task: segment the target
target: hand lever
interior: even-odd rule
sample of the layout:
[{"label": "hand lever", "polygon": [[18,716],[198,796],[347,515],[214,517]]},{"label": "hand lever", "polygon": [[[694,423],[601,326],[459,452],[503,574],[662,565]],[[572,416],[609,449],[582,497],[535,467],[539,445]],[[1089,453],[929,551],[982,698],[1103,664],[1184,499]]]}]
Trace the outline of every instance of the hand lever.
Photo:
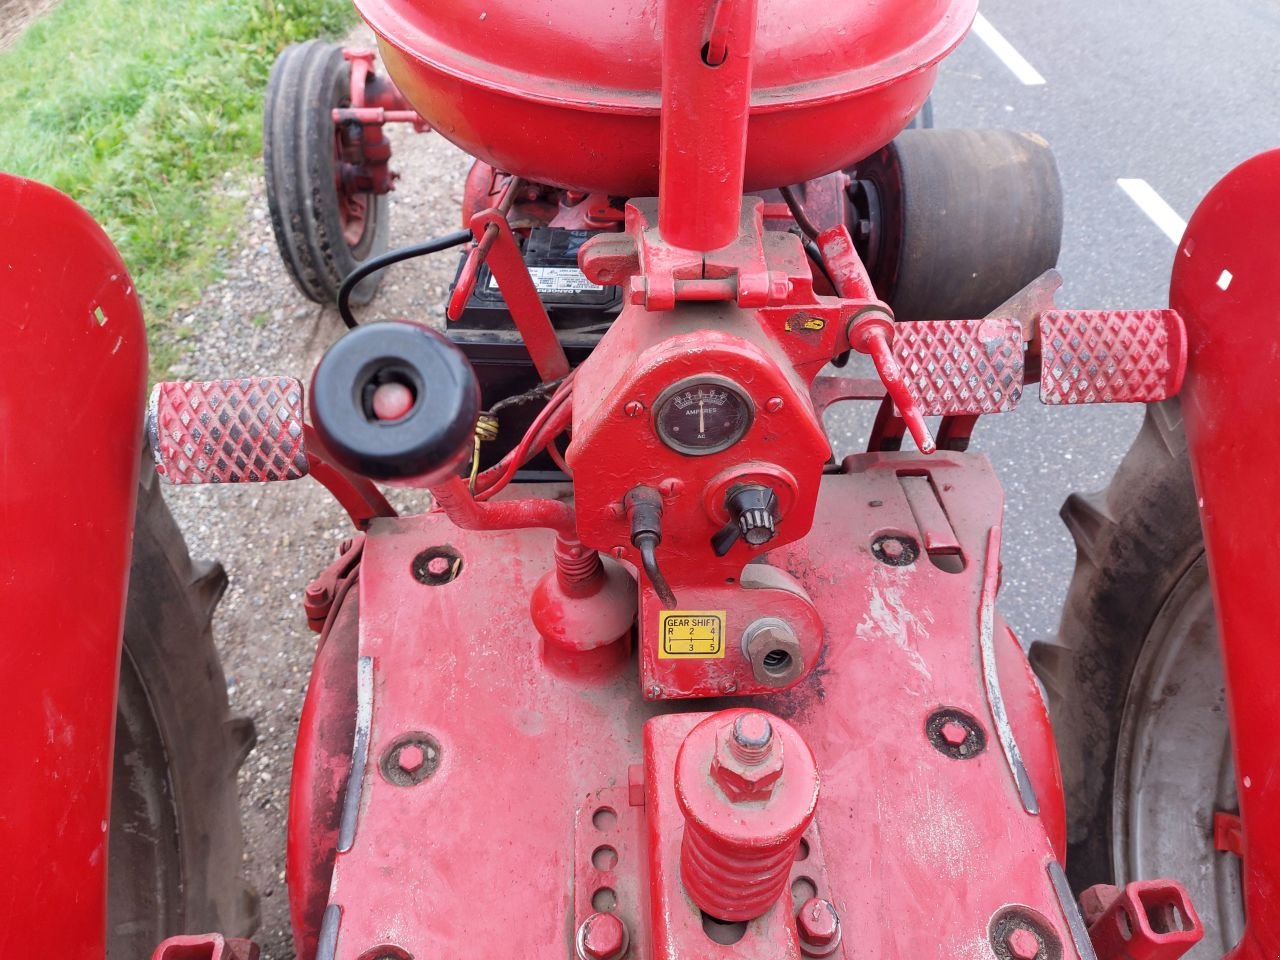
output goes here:
[{"label": "hand lever", "polygon": [[872,309],[855,316],[849,328],[849,340],[852,348],[871,357],[880,378],[921,453],[930,454],[936,452],[936,444],[926,424],[915,398],[911,395],[901,369],[893,355],[890,342],[894,329],[893,320],[879,310]]}]

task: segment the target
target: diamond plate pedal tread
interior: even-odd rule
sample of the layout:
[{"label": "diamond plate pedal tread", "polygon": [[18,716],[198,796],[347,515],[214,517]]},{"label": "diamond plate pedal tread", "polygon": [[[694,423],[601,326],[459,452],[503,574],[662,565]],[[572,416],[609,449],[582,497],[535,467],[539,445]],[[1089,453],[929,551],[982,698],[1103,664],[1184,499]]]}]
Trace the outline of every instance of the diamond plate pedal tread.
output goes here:
[{"label": "diamond plate pedal tread", "polygon": [[1178,393],[1186,368],[1186,337],[1182,319],[1175,310],[1149,309],[1145,310],[1073,310],[1044,312],[1038,321],[1042,354],[1040,402],[1051,405],[1129,402],[1158,402]]},{"label": "diamond plate pedal tread", "polygon": [[278,376],[207,381],[161,382],[154,387],[148,408],[147,425],[158,474],[171,484],[263,482],[296,479],[307,475],[309,469],[304,447],[303,389],[298,379]]},{"label": "diamond plate pedal tread", "polygon": [[1024,379],[1024,356],[1021,324],[1016,320],[1007,318],[987,318],[971,320],[902,322],[895,326],[892,350],[910,389],[925,416],[982,415],[1012,410],[1020,400]]}]

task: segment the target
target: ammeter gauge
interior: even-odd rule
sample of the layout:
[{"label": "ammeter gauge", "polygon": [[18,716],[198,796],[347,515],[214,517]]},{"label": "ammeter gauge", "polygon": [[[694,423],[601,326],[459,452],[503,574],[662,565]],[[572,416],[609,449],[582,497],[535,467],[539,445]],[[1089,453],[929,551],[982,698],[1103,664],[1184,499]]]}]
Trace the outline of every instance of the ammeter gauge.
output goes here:
[{"label": "ammeter gauge", "polygon": [[754,406],[748,394],[730,380],[712,374],[683,379],[665,390],[656,404],[654,416],[655,428],[661,440],[669,447],[683,454],[698,456],[723,451],[740,440],[750,427],[754,416]]}]

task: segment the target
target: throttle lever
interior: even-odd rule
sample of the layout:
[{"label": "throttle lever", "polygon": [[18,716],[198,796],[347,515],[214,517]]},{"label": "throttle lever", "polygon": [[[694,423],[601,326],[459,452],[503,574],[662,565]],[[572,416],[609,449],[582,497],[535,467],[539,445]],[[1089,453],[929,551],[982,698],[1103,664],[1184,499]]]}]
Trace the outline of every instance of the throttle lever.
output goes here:
[{"label": "throttle lever", "polygon": [[918,403],[912,394],[890,345],[894,330],[894,322],[888,315],[877,309],[872,308],[858,315],[850,322],[849,341],[852,348],[871,357],[880,378],[921,453],[930,455],[936,451],[936,444],[925,422]]}]

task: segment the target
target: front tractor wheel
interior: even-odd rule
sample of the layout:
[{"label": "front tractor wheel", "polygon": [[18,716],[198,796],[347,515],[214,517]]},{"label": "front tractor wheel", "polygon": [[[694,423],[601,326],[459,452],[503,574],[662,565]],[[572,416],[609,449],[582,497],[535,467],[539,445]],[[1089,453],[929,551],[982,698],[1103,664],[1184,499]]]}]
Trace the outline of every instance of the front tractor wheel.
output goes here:
[{"label": "front tractor wheel", "polygon": [[[340,46],[316,40],[288,46],[276,60],[269,79],[264,106],[264,172],[269,209],[278,249],[291,279],[302,294],[317,303],[334,304],[341,283],[357,266],[388,249],[389,196],[354,190],[343,181],[342,133],[332,119],[332,109],[350,106],[351,67]],[[373,298],[381,273],[374,273],[355,287],[351,302],[364,305]]]},{"label": "front tractor wheel", "polygon": [[232,935],[250,934],[257,921],[257,896],[239,879],[243,843],[238,803],[237,770],[255,741],[252,721],[230,716],[225,682],[211,633],[211,616],[227,582],[220,564],[193,564],[180,531],[162,499],[149,451],[145,451],[137,507],[118,695],[108,845],[108,957],[115,958],[149,957],[160,940],[179,933],[223,932]]},{"label": "front tractor wheel", "polygon": [[1068,831],[1067,873],[1077,894],[1095,883],[1123,884],[1138,879],[1172,878],[1185,885],[1206,929],[1205,939],[1188,955],[1193,959],[1223,956],[1238,940],[1244,926],[1240,863],[1236,854],[1215,849],[1215,820],[1234,816],[1238,809],[1217,631],[1194,490],[1177,400],[1150,406],[1138,436],[1105,492],[1068,497],[1061,513],[1077,545],[1077,561],[1056,640],[1033,644],[1031,660],[1047,691],[1067,797]]}]

